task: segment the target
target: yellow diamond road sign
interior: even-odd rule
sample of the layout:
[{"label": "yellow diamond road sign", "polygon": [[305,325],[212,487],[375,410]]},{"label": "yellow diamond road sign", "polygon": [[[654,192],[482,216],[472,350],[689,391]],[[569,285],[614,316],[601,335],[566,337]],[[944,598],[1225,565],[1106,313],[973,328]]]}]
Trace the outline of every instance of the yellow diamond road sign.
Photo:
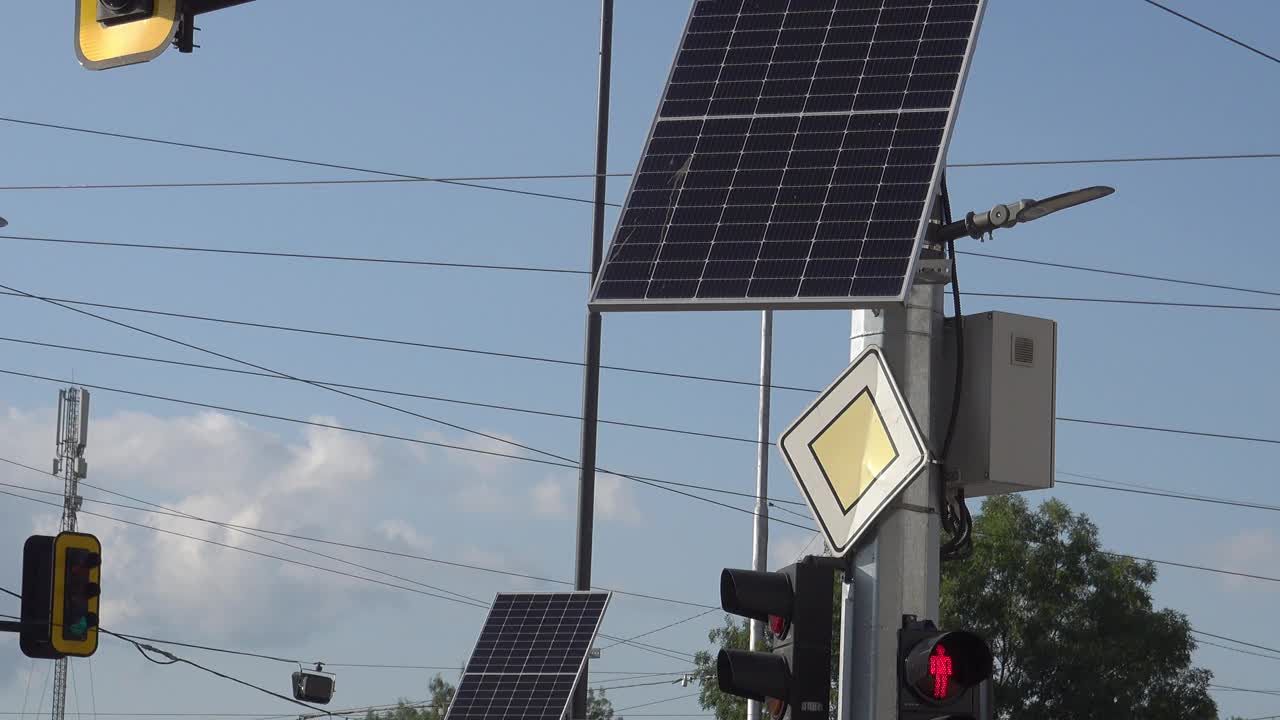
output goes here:
[{"label": "yellow diamond road sign", "polygon": [[844,555],[874,522],[880,513],[915,479],[928,462],[928,452],[919,429],[878,348],[868,348],[782,435],[779,445],[833,552]]}]

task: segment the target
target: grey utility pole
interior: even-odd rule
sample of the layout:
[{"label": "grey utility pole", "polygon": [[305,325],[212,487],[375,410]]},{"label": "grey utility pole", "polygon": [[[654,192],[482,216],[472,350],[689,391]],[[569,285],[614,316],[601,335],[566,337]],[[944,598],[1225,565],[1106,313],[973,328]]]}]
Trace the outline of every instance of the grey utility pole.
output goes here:
[{"label": "grey utility pole", "polygon": [[[938,618],[940,573],[940,519],[938,513],[938,485],[942,478],[937,465],[930,464],[883,516],[873,534],[854,551],[852,576],[846,576],[843,593],[839,675],[840,685],[838,720],[891,720],[896,717],[897,699],[896,647],[904,613],[930,619]],[[871,345],[879,346],[929,444],[936,445],[946,416],[935,401],[935,389],[941,354],[944,285],[940,283],[916,281],[904,306],[852,312],[851,359]]]},{"label": "grey utility pole", "polygon": [[[766,571],[768,559],[768,471],[770,452],[770,420],[773,310],[764,310],[761,314],[761,352],[759,418],[757,441],[757,475],[755,513],[753,520],[752,569],[758,571]],[[760,650],[759,644],[763,638],[764,627],[762,622],[752,619],[749,626],[749,650]],[[761,704],[754,700],[747,700],[747,720],[761,720]]]},{"label": "grey utility pole", "polygon": [[[575,589],[581,591],[589,590],[591,586],[592,552],[600,366],[602,338],[602,319],[600,313],[588,310],[586,328],[581,441],[575,569]],[[604,245],[607,167],[614,0],[602,0],[601,13],[596,163],[594,183],[594,206],[590,271],[593,284],[603,260]],[[572,704],[571,720],[585,720],[587,713],[588,660],[578,680]]]},{"label": "grey utility pole", "polygon": [[[59,408],[54,467],[54,475],[61,473],[64,480],[64,505],[60,527],[63,532],[73,532],[77,530],[77,513],[83,501],[78,493],[79,482],[87,476],[87,464],[84,459],[84,452],[87,442],[89,403],[89,392],[75,386],[59,391]],[[68,664],[66,657],[55,660],[52,720],[64,720]]]}]

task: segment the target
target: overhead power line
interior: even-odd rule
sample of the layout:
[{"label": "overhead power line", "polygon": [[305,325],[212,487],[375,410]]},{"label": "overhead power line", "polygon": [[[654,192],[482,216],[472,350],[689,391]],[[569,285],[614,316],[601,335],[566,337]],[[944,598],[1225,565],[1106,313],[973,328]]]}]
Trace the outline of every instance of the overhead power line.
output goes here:
[{"label": "overhead power line", "polygon": [[[0,235],[0,240],[6,240],[64,245],[229,255],[236,256],[413,266],[494,271],[505,271],[574,276],[589,276],[589,271],[571,268],[457,262],[403,258],[319,254],[281,251],[165,244],[66,239],[35,236]],[[1280,296],[1280,291],[1271,291],[1214,283],[1022,258],[971,251],[959,251],[960,255],[1047,267],[1206,288],[1273,296]]]},{"label": "overhead power line", "polygon": [[[151,514],[182,518],[232,529],[248,531],[353,550],[503,576],[567,586],[575,585],[571,581],[488,567],[472,563],[467,563],[354,543],[341,542],[318,537],[284,532],[203,518],[170,510],[161,505],[83,481],[82,486],[152,507],[132,506],[86,497],[85,502],[110,506]],[[693,607],[715,609],[719,607],[685,600],[605,586],[596,585],[593,589],[634,597]],[[48,477],[47,473],[33,466],[0,456],[0,462],[19,467]],[[2,486],[55,496],[62,496],[60,492],[47,491],[0,482]]]},{"label": "overhead power line", "polygon": [[[452,602],[468,607],[486,610],[491,606],[484,601],[457,593],[460,597],[436,594],[359,575],[254,550],[221,542],[95,512],[82,510],[81,514],[144,529],[163,534],[195,541],[321,571]],[[694,654],[600,633],[600,637],[612,640],[665,657],[685,662]],[[61,507],[61,503],[55,503],[0,490],[0,494],[53,507]]]},{"label": "overhead power line", "polygon": [[[283,378],[267,373],[156,357],[131,353],[124,353],[16,338],[0,337],[0,341],[26,345],[183,367],[278,380]],[[336,387],[431,401],[570,420],[581,421],[580,415],[489,403],[375,387],[322,380],[312,378],[313,382]],[[616,426],[697,437],[711,438],[756,445],[758,439],[716,433],[605,419],[598,419],[600,423]],[[744,497],[756,497],[749,493],[740,493]]]},{"label": "overhead power line", "polygon": [[422,182],[430,182],[551,199],[555,199],[585,204],[594,204],[594,200],[561,195],[535,192],[469,182],[428,177],[339,164],[236,149],[135,135],[6,117],[0,117],[0,121],[15,124],[161,145],[284,162],[301,165],[351,171]]},{"label": "overhead power line", "polygon": [[1276,63],[1280,63],[1280,58],[1263,51],[1234,37],[1209,26],[1154,0],[1142,0],[1146,3],[1162,10],[1230,42]]},{"label": "overhead power line", "polygon": [[[375,343],[501,358],[566,366],[581,367],[582,361],[489,350],[333,331],[321,330],[158,310],[45,296],[35,296],[39,300],[51,300],[70,305],[116,310],[134,313],[293,333]],[[714,383],[754,387],[759,387],[759,382],[611,365],[601,365],[602,369],[613,371]],[[818,390],[782,385],[770,385],[773,389],[812,393]],[[0,296],[27,299],[34,299],[25,294],[0,290]]]},{"label": "overhead power line", "polygon": [[1110,298],[1044,295],[1020,293],[1001,293],[965,291],[966,296],[1012,299],[1103,304],[1164,307],[1187,309],[1205,309],[1239,311],[1280,312],[1280,306],[1266,306],[1200,303],[1134,298]]},{"label": "overhead power line", "polygon": [[314,254],[290,252],[177,245],[64,239],[30,236],[0,235],[0,240],[7,240],[81,246],[158,250],[182,252],[278,258],[394,265],[421,266],[447,268],[571,275],[590,275],[588,271],[562,268],[455,262],[378,257]]},{"label": "overhead power line", "polygon": [[1237,286],[1138,273],[1120,271],[1077,265],[1006,256],[970,251],[957,251],[961,255],[1063,269],[1136,279],[1140,279],[1175,284],[1272,296],[1280,296],[1280,291],[1261,290]]},{"label": "overhead power line", "polygon": [[[356,340],[415,346],[467,353],[495,354],[507,358],[580,366],[580,362],[533,356],[521,356],[510,353],[494,353],[477,349],[435,345],[376,337],[348,335],[334,332],[266,325],[202,316],[193,316],[142,309],[65,300],[58,300],[65,303],[181,317],[211,322],[253,326],[266,329],[313,334]],[[0,336],[0,342],[9,342],[222,372],[286,380],[278,375],[128,353],[123,353]],[[577,415],[392,390],[367,386],[311,379],[309,383],[427,400],[481,407],[497,410],[580,420],[581,416]],[[1280,439],[1211,432],[1080,418],[1058,417],[1059,421],[1080,424],[1268,444],[1280,444]],[[757,439],[716,433],[613,420],[600,420],[604,424],[754,444]],[[757,383],[732,379],[690,375],[618,366],[604,366],[618,371],[667,376],[683,379],[759,387]],[[784,385],[771,385],[772,389],[818,394],[819,389]],[[754,494],[716,491],[754,499]],[[777,499],[779,503],[798,504],[800,502]],[[13,295],[0,290],[0,295]]]},{"label": "overhead power line", "polygon": [[[338,388],[323,385],[236,357],[133,325],[50,299],[41,298],[8,285],[0,284],[0,289],[21,294],[31,299],[38,299],[57,307],[183,347],[305,384],[352,399],[413,417],[489,440],[541,455],[563,463],[575,464],[571,458],[497,435],[480,431]],[[643,478],[597,467],[597,471],[676,494],[735,511],[754,515],[755,511],[741,508],[649,481]],[[807,529],[794,523],[778,520],[777,522]]]},{"label": "overhead power line", "polygon": [[[357,434],[482,455],[576,470],[576,465],[525,456],[515,455],[358,428],[342,426],[269,413],[247,410],[154,394],[75,381],[77,385],[92,389],[213,410]],[[734,495],[741,494],[734,491],[719,490],[706,486],[655,479],[647,476],[624,475],[602,469],[597,469],[602,473],[654,486],[670,486],[669,491],[739,512],[754,515],[754,511],[730,505],[674,489],[682,487]],[[0,369],[1,374],[60,384],[71,384],[69,380],[4,369]],[[792,526],[814,532],[814,528],[771,517],[769,521]]]},{"label": "overhead power line", "polygon": [[1057,479],[1056,484],[1097,489],[1115,492],[1120,492],[1188,501],[1222,505],[1250,509],[1255,509],[1274,512],[1280,512],[1280,506],[1267,505],[1248,502],[1183,494],[1163,491],[1108,486],[1069,480]]}]

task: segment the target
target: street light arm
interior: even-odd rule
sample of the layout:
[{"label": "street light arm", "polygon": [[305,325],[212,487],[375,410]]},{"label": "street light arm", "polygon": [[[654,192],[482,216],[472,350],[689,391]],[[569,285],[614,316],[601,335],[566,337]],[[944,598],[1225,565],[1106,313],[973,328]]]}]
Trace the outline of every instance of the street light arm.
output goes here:
[{"label": "street light arm", "polygon": [[936,241],[944,243],[967,237],[979,239],[997,229],[1010,228],[1020,223],[1039,219],[1049,214],[1110,195],[1115,189],[1105,186],[1096,186],[1057,195],[1041,200],[1023,199],[1012,203],[995,205],[991,210],[981,213],[969,212],[964,219],[941,226],[936,232]]}]

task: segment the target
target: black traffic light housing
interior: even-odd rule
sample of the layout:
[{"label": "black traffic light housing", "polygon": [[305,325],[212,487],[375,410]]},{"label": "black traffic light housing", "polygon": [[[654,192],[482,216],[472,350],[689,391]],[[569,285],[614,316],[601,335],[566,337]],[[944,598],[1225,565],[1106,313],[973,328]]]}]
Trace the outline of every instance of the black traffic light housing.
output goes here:
[{"label": "black traffic light housing", "polygon": [[770,716],[778,720],[789,711],[791,720],[827,720],[830,700],[833,594],[835,565],[822,558],[810,557],[776,572],[724,569],[721,575],[721,606],[727,612],[767,623],[775,637],[773,653],[731,649],[721,650],[717,658],[717,677],[720,690],[733,695],[764,702]]},{"label": "black traffic light housing", "polygon": [[97,0],[96,17],[98,22],[106,26],[112,26],[145,19],[153,16],[155,11],[155,0]]},{"label": "black traffic light housing", "polygon": [[55,538],[51,536],[36,535],[28,538],[24,544],[22,573],[21,626],[19,640],[21,651],[28,657],[39,659],[57,659],[65,657],[51,646],[51,631],[53,552]]},{"label": "black traffic light housing", "polygon": [[321,704],[329,703],[335,691],[336,679],[333,674],[323,672],[323,664],[317,664],[315,671],[301,670],[292,674],[292,686],[294,698],[300,701]]},{"label": "black traffic light housing", "polygon": [[930,620],[916,621],[915,616],[905,616],[903,628],[899,631],[898,654],[898,720],[938,720],[943,717],[958,720],[981,720],[983,683],[992,677],[993,657],[985,640],[973,633],[965,631],[941,631]]}]

